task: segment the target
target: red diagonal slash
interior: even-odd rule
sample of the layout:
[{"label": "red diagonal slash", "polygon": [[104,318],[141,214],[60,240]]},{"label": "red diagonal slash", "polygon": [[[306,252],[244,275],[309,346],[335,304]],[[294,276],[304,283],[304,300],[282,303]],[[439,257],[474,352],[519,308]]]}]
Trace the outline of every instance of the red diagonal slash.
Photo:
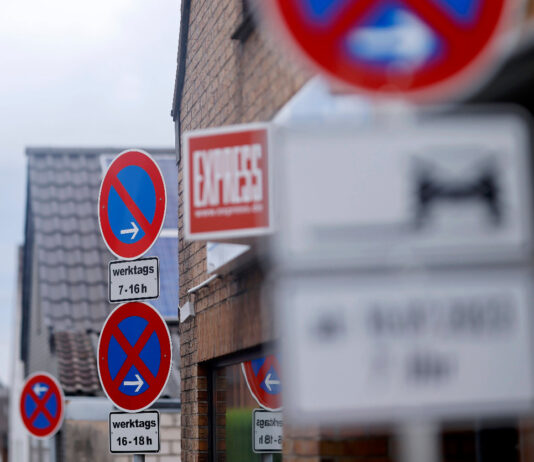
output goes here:
[{"label": "red diagonal slash", "polygon": [[280,372],[279,374],[280,369],[277,358],[273,355],[270,355],[266,357],[264,362],[258,371],[257,376],[262,380],[260,381],[264,382],[267,374],[271,367],[273,367],[277,373],[280,378]]},{"label": "red diagonal slash", "polygon": [[32,414],[28,416],[29,419],[32,424],[34,423],[40,413],[44,414],[44,415],[49,422],[49,425],[52,425],[56,418],[53,417],[45,406],[53,391],[51,386],[47,385],[48,389],[43,398],[38,398],[31,388],[28,389],[28,393],[35,403],[36,407],[32,413]]},{"label": "red diagonal slash", "polygon": [[134,218],[138,223],[141,227],[146,234],[152,225],[148,221],[135,202],[131,197],[124,186],[122,184],[117,177],[112,177],[111,184]]},{"label": "red diagonal slash", "polygon": [[135,345],[132,347],[119,328],[116,326],[112,333],[116,340],[127,355],[125,360],[119,371],[113,380],[114,386],[118,389],[132,366],[135,366],[149,386],[152,384],[155,378],[150,370],[141,359],[139,355],[154,332],[154,329],[145,328]]}]

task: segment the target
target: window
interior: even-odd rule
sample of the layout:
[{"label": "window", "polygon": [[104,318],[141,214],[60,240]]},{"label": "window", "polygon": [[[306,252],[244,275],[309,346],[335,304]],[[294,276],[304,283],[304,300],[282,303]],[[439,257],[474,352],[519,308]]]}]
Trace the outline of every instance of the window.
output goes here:
[{"label": "window", "polygon": [[[253,414],[254,409],[259,409],[260,407],[253,397],[244,376],[240,361],[229,365],[214,367],[212,378],[212,411],[210,428],[212,429],[213,460],[220,462],[262,462],[262,455],[254,453],[252,447],[253,430],[252,426]],[[282,460],[281,454],[274,454],[273,461],[278,462]]]}]

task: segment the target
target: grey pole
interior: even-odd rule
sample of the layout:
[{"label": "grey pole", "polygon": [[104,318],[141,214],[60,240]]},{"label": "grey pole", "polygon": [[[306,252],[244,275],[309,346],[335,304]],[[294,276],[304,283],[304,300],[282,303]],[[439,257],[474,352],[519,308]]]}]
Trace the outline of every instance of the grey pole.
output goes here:
[{"label": "grey pole", "polygon": [[440,426],[436,423],[425,421],[419,422],[408,422],[402,425],[398,433],[398,457],[401,462],[441,462],[440,446],[439,442]]},{"label": "grey pole", "polygon": [[145,455],[143,454],[134,454],[133,458],[133,462],[144,462],[145,460]]},{"label": "grey pole", "polygon": [[270,454],[262,454],[261,457],[261,461],[264,462],[273,462],[273,454],[269,453]]}]

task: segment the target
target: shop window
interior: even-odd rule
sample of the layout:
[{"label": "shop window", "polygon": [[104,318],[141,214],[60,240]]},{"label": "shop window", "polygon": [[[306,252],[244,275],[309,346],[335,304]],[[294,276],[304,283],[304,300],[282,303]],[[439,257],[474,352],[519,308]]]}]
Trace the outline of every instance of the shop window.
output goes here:
[{"label": "shop window", "polygon": [[[216,367],[213,372],[212,391],[213,410],[211,427],[212,431],[213,459],[218,462],[262,462],[261,454],[254,454],[252,446],[252,427],[253,411],[260,407],[253,397],[246,383],[240,362],[226,366]],[[282,460],[281,454],[275,454],[273,458],[274,462],[278,462]]]}]

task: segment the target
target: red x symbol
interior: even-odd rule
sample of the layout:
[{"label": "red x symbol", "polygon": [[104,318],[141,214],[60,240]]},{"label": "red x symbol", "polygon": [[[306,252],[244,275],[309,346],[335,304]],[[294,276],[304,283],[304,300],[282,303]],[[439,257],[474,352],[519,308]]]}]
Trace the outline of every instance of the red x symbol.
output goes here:
[{"label": "red x symbol", "polygon": [[154,329],[146,326],[133,348],[120,329],[117,326],[112,332],[112,334],[126,354],[127,356],[122,366],[113,380],[113,384],[118,389],[132,366],[135,366],[149,386],[152,384],[155,379],[154,375],[141,359],[139,355],[154,332]]},{"label": "red x symbol", "polygon": [[[28,377],[21,392],[19,406],[22,420],[26,428],[33,436],[40,437],[47,437],[51,436],[58,430],[62,423],[64,410],[64,398],[60,385],[55,378],[44,372],[37,372]],[[56,409],[54,416],[45,406],[53,397],[55,398]],[[45,427],[38,428],[35,423],[41,414],[48,422]],[[28,415],[27,406],[28,400],[34,401],[35,407]],[[38,386],[37,394],[33,389]],[[41,390],[45,393],[41,397]]]},{"label": "red x symbol", "polygon": [[33,391],[30,387],[28,393],[35,403],[36,407],[32,413],[32,414],[28,416],[30,422],[33,424],[41,412],[44,415],[48,421],[50,425],[54,422],[55,418],[53,417],[45,406],[48,400],[51,396],[53,392],[52,388],[48,385],[48,389],[43,398],[39,398]]},{"label": "red x symbol", "polygon": [[[109,399],[119,408],[129,412],[139,411],[149,406],[159,397],[165,386],[169,377],[172,359],[171,342],[170,335],[164,319],[154,308],[147,304],[139,302],[131,302],[118,306],[110,315],[106,321],[100,336],[98,348],[98,370],[102,386]],[[133,346],[118,327],[123,321],[133,317],[140,318],[146,320],[146,326]],[[121,385],[132,367],[136,368],[148,386],[142,393],[131,395],[124,393]],[[155,376],[147,365],[139,356],[151,338],[156,339],[159,346],[159,367]],[[112,356],[115,350],[109,350],[112,339],[116,341],[127,356],[114,377],[111,376],[109,360],[117,359]]]},{"label": "red x symbol", "polygon": [[[428,0],[424,1],[418,0],[401,0],[412,11],[417,13],[429,26],[452,44],[461,41],[461,36],[468,28],[463,24],[452,21],[448,15],[434,2]],[[360,22],[373,6],[379,3],[375,0],[360,0],[349,2],[345,8],[340,11],[338,17],[330,26],[328,30],[325,34],[325,38],[332,44],[348,33],[354,26]]]},{"label": "red x symbol", "polygon": [[319,24],[309,21],[302,0],[273,0],[276,14],[297,45],[312,62],[328,74],[340,80],[363,89],[396,92],[400,91],[411,92],[421,91],[428,87],[444,84],[449,80],[467,71],[479,70],[479,64],[486,62],[486,52],[494,47],[489,46],[503,27],[505,15],[511,8],[513,0],[485,0],[479,5],[477,19],[470,24],[460,21],[454,21],[452,15],[436,2],[432,0],[397,0],[421,19],[442,39],[443,53],[423,66],[409,70],[405,68],[392,69],[388,66],[372,67],[354,58],[345,45],[350,32],[360,25],[376,6],[383,4],[381,0],[358,0],[346,1],[335,13],[329,24]]}]

